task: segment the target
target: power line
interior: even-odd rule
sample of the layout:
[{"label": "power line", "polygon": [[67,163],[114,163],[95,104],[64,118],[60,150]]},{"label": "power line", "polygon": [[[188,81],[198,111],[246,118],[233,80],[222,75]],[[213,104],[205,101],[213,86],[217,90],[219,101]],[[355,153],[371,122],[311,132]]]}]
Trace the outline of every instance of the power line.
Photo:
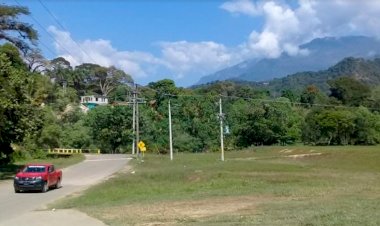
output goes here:
[{"label": "power line", "polygon": [[[59,27],[67,32],[69,32],[67,28],[60,23],[60,22],[49,9],[41,0],[38,0],[40,4],[48,13],[54,20],[58,25]],[[82,47],[73,39],[71,39],[77,46],[82,52],[83,53],[89,57],[93,62],[93,63],[97,63],[96,62]]]},{"label": "power line", "polygon": [[53,50],[49,49],[51,48],[47,46],[44,42],[40,41],[39,41],[52,55],[56,55],[56,54]]},{"label": "power line", "polygon": [[[70,51],[66,49],[62,43],[61,43],[51,35],[41,23],[34,17],[30,14],[28,16],[33,19],[33,21],[43,29],[54,41],[56,41],[57,44],[69,54],[69,55],[74,56]],[[14,0],[20,7],[24,7],[17,1],[19,0]]]},{"label": "power line", "polygon": [[[39,43],[41,43],[51,54],[55,55],[56,54],[50,47],[40,40],[39,39]],[[23,6],[19,4],[21,3],[19,3],[15,0],[15,1],[18,5],[22,7]]]}]

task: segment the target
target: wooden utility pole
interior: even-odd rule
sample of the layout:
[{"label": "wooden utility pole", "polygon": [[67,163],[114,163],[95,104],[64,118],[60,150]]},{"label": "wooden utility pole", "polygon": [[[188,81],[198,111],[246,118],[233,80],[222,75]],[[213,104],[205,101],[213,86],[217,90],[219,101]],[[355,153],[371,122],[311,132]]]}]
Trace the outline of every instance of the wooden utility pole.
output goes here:
[{"label": "wooden utility pole", "polygon": [[133,106],[133,117],[132,121],[133,125],[132,124],[133,133],[132,152],[132,154],[136,154],[139,155],[138,143],[140,142],[140,138],[139,123],[139,104],[142,104],[146,102],[141,98],[138,97],[138,88],[137,84],[134,84],[133,87],[132,95],[132,99],[129,100],[128,104],[132,104]]},{"label": "wooden utility pole", "polygon": [[135,134],[136,128],[136,94],[135,85],[134,87],[132,100],[133,104],[133,121],[132,119],[133,123],[133,135],[132,152],[133,156],[135,153],[136,147],[136,143],[137,143],[135,138],[136,132]]},{"label": "wooden utility pole", "polygon": [[224,116],[222,112],[222,99],[220,96],[219,103],[219,111],[220,127],[220,134],[221,150],[221,161],[224,161],[224,144],[223,135],[224,137],[223,132],[223,122]]},{"label": "wooden utility pole", "polygon": [[169,98],[168,106],[169,122],[169,134],[170,150],[170,160],[173,160],[173,151],[172,136],[172,128],[171,113],[171,109],[170,100]]},{"label": "wooden utility pole", "polygon": [[[137,102],[136,107],[136,145],[140,142],[139,129],[139,106]],[[140,153],[140,152],[138,148],[137,147],[137,152],[136,152],[139,157]],[[136,96],[137,94],[137,84],[136,86]],[[137,97],[136,98],[137,100]]]}]

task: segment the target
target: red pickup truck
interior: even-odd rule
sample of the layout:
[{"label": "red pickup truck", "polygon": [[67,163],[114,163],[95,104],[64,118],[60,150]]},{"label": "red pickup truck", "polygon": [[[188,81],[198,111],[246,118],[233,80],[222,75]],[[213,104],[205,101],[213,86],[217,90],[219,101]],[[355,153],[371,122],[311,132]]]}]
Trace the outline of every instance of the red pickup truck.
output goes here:
[{"label": "red pickup truck", "polygon": [[27,164],[18,172],[14,178],[14,190],[17,194],[21,191],[35,190],[39,190],[42,192],[48,191],[50,187],[58,188],[61,186],[62,176],[62,171],[55,169],[54,165],[50,164]]}]

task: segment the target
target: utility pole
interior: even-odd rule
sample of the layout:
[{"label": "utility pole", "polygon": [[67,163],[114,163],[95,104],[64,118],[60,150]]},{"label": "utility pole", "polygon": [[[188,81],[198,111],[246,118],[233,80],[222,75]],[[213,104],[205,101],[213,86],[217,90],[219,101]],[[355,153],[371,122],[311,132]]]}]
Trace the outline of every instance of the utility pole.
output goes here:
[{"label": "utility pole", "polygon": [[222,99],[220,96],[219,103],[219,111],[220,127],[220,134],[221,150],[221,161],[224,161],[224,149],[223,132],[223,122],[224,116],[222,112]]},{"label": "utility pole", "polygon": [[[140,141],[139,132],[139,103],[137,103],[135,108],[136,110],[136,145],[137,147],[137,145]],[[138,93],[137,88],[137,84],[135,88],[136,95],[136,99],[137,99],[137,95]],[[139,149],[136,147],[137,151],[137,156],[141,155],[140,154]]]},{"label": "utility pole", "polygon": [[132,155],[134,155],[135,154],[136,146],[135,132],[136,128],[136,119],[135,121],[136,117],[136,92],[135,87],[134,85],[133,96],[132,100],[133,102],[133,136],[132,151]]},{"label": "utility pole", "polygon": [[172,137],[172,128],[171,113],[171,109],[170,100],[169,98],[168,106],[169,122],[169,133],[170,149],[170,160],[173,160],[173,152]]},{"label": "utility pole", "polygon": [[131,98],[129,99],[128,104],[132,104],[133,106],[133,121],[132,119],[133,126],[132,124],[133,130],[133,135],[132,150],[132,154],[136,154],[139,155],[138,142],[139,144],[140,140],[139,133],[140,133],[139,128],[139,104],[141,104],[145,103],[144,99],[140,98],[138,98],[138,88],[137,84],[133,84],[132,99]]}]

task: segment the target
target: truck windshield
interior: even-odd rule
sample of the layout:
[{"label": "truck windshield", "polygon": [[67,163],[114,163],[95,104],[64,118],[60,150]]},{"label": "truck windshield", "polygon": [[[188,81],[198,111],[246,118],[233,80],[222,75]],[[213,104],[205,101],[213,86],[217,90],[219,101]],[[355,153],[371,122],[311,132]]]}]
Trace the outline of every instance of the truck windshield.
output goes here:
[{"label": "truck windshield", "polygon": [[24,168],[23,172],[45,172],[45,168],[47,167],[44,166],[28,166]]}]

